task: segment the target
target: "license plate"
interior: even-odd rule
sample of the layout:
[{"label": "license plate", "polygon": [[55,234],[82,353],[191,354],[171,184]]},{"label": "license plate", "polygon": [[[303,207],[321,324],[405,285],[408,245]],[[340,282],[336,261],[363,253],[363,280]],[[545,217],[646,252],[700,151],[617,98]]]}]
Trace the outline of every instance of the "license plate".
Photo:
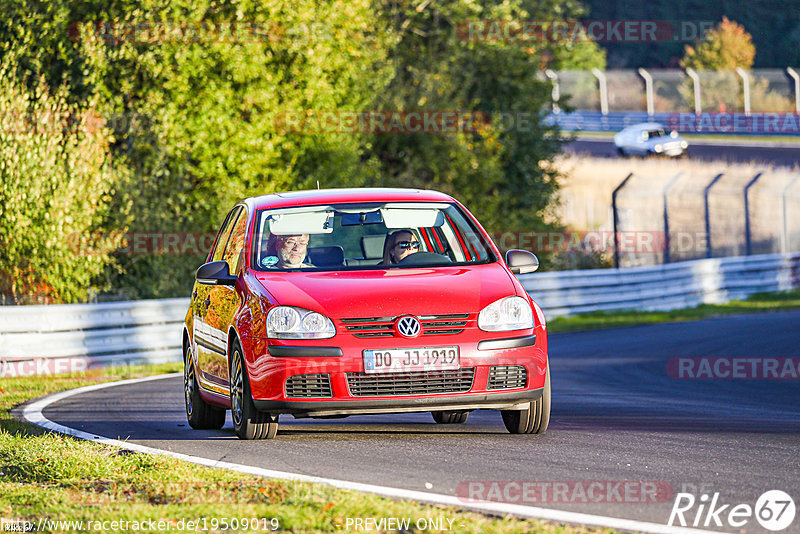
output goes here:
[{"label": "license plate", "polygon": [[422,371],[460,369],[459,347],[436,347],[434,348],[392,349],[378,350],[364,350],[364,369],[366,373],[388,373]]}]

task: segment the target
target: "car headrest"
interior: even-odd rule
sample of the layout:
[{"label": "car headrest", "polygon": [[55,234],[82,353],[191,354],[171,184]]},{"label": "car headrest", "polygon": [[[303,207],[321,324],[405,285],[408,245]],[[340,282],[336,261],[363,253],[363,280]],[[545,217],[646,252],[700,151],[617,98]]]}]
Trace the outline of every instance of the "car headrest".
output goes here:
[{"label": "car headrest", "polygon": [[307,251],[310,263],[318,267],[340,266],[344,264],[344,255],[342,246],[329,246],[309,247]]},{"label": "car headrest", "polygon": [[384,235],[370,235],[361,237],[361,247],[365,259],[375,259],[383,257],[383,249],[386,236]]}]

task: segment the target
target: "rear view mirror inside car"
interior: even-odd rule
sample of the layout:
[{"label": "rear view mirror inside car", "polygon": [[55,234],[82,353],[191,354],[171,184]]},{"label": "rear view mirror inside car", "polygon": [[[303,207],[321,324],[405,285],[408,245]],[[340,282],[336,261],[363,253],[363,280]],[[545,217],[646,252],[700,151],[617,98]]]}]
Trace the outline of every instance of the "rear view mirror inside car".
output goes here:
[{"label": "rear view mirror inside car", "polygon": [[341,226],[351,226],[369,224],[379,224],[383,222],[383,218],[380,211],[376,211],[353,213],[339,213]]}]

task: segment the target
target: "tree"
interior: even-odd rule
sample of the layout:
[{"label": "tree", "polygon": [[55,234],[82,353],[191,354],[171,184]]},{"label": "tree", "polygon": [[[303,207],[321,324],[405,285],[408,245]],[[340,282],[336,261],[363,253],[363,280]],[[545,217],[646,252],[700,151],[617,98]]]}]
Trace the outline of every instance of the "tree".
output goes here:
[{"label": "tree", "polygon": [[680,63],[682,68],[691,68],[697,70],[734,70],[738,68],[751,69],[755,56],[755,48],[753,44],[751,35],[740,25],[724,16],[721,22],[714,28],[708,31],[702,38],[692,45],[686,45],[684,56]]},{"label": "tree", "polygon": [[469,39],[461,29],[472,21],[495,21],[499,25],[519,21],[565,20],[575,18],[579,6],[573,2],[528,2],[478,3],[465,0],[451,0],[443,2],[416,4],[394,2],[382,10],[388,23],[401,39],[389,54],[394,67],[393,76],[385,91],[375,101],[373,108],[415,111],[458,110],[476,112],[486,119],[472,130],[444,135],[433,133],[398,135],[376,135],[372,149],[380,161],[380,183],[386,185],[432,187],[452,194],[470,207],[489,230],[520,232],[547,228],[545,213],[557,188],[558,174],[551,161],[559,151],[561,140],[558,130],[544,120],[550,107],[550,85],[540,77],[542,67],[566,68],[592,65],[602,67],[602,54],[594,43],[542,39],[530,41],[495,39]]},{"label": "tree", "polygon": [[[735,68],[749,69],[752,65],[755,54],[755,50],[750,35],[738,24],[723,17],[722,21],[708,32],[692,46],[687,45],[681,65],[684,69],[691,68],[699,72],[701,87],[702,109],[724,112],[730,109],[743,109],[743,100],[742,81]],[[687,81],[680,90],[688,102],[694,99],[692,85]]]},{"label": "tree", "polygon": [[15,77],[16,66],[7,63],[0,67],[0,163],[0,294],[17,304],[30,303],[72,302],[85,299],[92,283],[110,262],[109,252],[116,246],[113,240],[98,235],[117,176],[110,163],[109,132],[93,111],[68,104],[64,86],[52,94],[42,79],[32,82]]},{"label": "tree", "polygon": [[[15,62],[18,79],[44,78],[50,88],[64,86],[64,105],[96,111],[107,123],[107,160],[92,172],[114,172],[106,193],[108,208],[90,221],[111,234],[190,232],[214,232],[234,202],[245,196],[317,186],[399,185],[442,189],[467,203],[492,230],[530,230],[545,226],[544,214],[557,187],[558,174],[551,163],[562,142],[558,130],[546,122],[551,87],[540,76],[541,68],[602,67],[602,55],[592,42],[471,42],[458,38],[457,25],[470,20],[572,20],[580,11],[575,0],[532,2],[517,0],[495,4],[460,0],[425,2],[358,0],[346,2],[228,0],[216,2],[138,0],[38,2],[5,0],[5,17],[0,23],[0,55]],[[137,298],[185,295],[205,250],[193,255],[131,254],[131,247],[116,250],[104,273],[103,285]],[[476,119],[468,131],[412,134],[387,134],[366,129],[286,128],[286,114],[313,117],[327,113],[419,110],[475,112]]]},{"label": "tree", "polygon": [[[178,0],[165,7],[153,0],[125,0],[112,4],[74,0],[60,3],[37,3],[9,0],[7,23],[0,23],[0,38],[5,56],[17,57],[20,71],[43,76],[51,83],[66,83],[70,100],[80,106],[92,94],[100,95],[95,107],[112,128],[111,156],[122,180],[113,191],[106,229],[120,233],[141,234],[184,232],[214,232],[234,202],[245,196],[316,186],[317,180],[325,187],[361,184],[373,169],[357,135],[282,131],[278,120],[282,113],[311,110],[361,109],[382,89],[388,71],[383,62],[392,37],[379,28],[369,0],[340,3],[301,1],[209,3]],[[114,254],[117,265],[106,270],[107,281],[129,297],[157,297],[184,294],[203,255],[132,254],[129,247]]]}]

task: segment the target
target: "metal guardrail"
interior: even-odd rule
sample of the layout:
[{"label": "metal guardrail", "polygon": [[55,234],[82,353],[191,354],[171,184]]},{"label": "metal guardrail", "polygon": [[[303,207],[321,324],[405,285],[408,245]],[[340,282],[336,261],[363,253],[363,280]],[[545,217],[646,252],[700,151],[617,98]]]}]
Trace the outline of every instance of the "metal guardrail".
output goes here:
[{"label": "metal guardrail", "polygon": [[713,135],[730,134],[753,136],[783,135],[788,136],[800,134],[800,116],[792,113],[778,113],[754,112],[747,115],[732,113],[710,113],[698,114],[687,112],[656,112],[652,114],[642,111],[614,111],[605,113],[593,110],[578,110],[571,112],[556,112],[548,114],[545,120],[565,131],[582,132],[617,132],[630,125],[647,122],[655,122],[663,124],[668,130],[674,130],[684,134],[709,134]]},{"label": "metal guardrail", "polygon": [[613,112],[604,114],[599,111],[583,110],[577,110],[569,113],[561,112],[548,114],[547,121],[558,125],[560,129],[568,131],[605,132],[618,132],[624,128],[635,124],[647,122],[658,122],[664,124],[673,121],[674,113],[668,112],[661,112],[650,115],[646,112],[638,111],[631,111]]},{"label": "metal guardrail", "polygon": [[[11,306],[0,307],[0,377],[78,371],[97,366],[176,362],[181,360],[181,328],[188,306],[187,298],[98,304]],[[627,309],[646,310],[666,310],[743,298],[755,292],[784,290],[800,287],[800,253],[786,255],[776,254],[755,256],[704,259],[651,267],[535,273],[519,276],[523,285],[550,318],[592,311],[606,311]]]},{"label": "metal guardrail", "polygon": [[95,304],[8,306],[0,307],[0,377],[79,371],[102,365],[125,365],[167,363],[181,360],[181,328],[188,306],[188,299],[165,299]]},{"label": "metal guardrail", "polygon": [[595,311],[608,311],[628,309],[650,311],[692,307],[705,303],[720,303],[743,298],[757,292],[786,290],[800,287],[800,252],[788,255],[776,254],[753,256],[703,259],[650,267],[535,273],[519,276],[523,286],[542,308],[548,318]]}]

